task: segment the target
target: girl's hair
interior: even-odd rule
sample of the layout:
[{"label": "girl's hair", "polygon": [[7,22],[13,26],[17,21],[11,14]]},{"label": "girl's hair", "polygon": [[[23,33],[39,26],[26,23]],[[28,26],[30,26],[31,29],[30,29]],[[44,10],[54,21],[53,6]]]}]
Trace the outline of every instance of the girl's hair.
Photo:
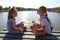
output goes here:
[{"label": "girl's hair", "polygon": [[17,11],[15,9],[15,7],[11,8],[8,12],[8,19],[10,18],[14,18],[12,16],[13,11]]},{"label": "girl's hair", "polygon": [[48,15],[46,11],[47,10],[45,6],[42,6],[38,9],[40,9],[44,12],[44,16],[46,16],[46,18],[51,24],[50,18],[49,20]]},{"label": "girl's hair", "polygon": [[44,16],[46,16],[46,18],[50,23],[51,25],[51,22],[49,18],[48,17],[48,16],[46,12]]},{"label": "girl's hair", "polygon": [[46,7],[45,6],[41,6],[41,8],[40,6],[38,10],[42,9],[41,10],[45,13],[46,13]]}]

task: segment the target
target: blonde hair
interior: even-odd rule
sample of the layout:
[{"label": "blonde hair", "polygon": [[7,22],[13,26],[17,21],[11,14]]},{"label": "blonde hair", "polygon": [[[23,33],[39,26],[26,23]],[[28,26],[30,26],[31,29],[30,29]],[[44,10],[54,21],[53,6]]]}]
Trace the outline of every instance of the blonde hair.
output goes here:
[{"label": "blonde hair", "polygon": [[10,18],[14,18],[12,16],[13,11],[16,11],[17,14],[17,10],[13,7],[14,8],[9,9],[8,14],[8,19]]}]

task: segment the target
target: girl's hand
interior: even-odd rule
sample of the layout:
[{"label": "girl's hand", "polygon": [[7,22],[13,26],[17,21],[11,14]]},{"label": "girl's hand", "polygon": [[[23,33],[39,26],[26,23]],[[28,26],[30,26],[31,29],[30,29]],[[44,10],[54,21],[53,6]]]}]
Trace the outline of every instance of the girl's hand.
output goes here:
[{"label": "girl's hand", "polygon": [[24,24],[24,22],[21,22],[16,25],[17,26],[18,26],[22,24]]},{"label": "girl's hand", "polygon": [[38,32],[39,31],[42,31],[44,29],[42,28],[38,29],[37,27]]},{"label": "girl's hand", "polygon": [[18,24],[24,24],[24,22],[22,21]]},{"label": "girl's hand", "polygon": [[33,25],[36,25],[34,26],[39,25],[39,24],[34,21],[32,21]]},{"label": "girl's hand", "polygon": [[36,23],[35,28],[39,31],[43,30],[44,29],[40,26],[42,25],[37,24]]},{"label": "girl's hand", "polygon": [[35,23],[35,21],[32,21],[32,23]]},{"label": "girl's hand", "polygon": [[23,28],[20,27],[17,29],[23,32]]}]

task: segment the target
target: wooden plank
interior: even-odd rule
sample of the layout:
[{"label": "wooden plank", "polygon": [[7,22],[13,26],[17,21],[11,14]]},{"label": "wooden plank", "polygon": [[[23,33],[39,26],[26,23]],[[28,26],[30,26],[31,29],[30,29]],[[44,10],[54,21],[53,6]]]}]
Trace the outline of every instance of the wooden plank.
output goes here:
[{"label": "wooden plank", "polygon": [[15,39],[9,38],[11,39],[7,38],[0,38],[0,40],[36,40],[34,39]]},{"label": "wooden plank", "polygon": [[[28,37],[28,36],[32,38],[36,35],[29,35],[25,34],[27,35],[23,35],[23,37],[26,36],[24,37]],[[60,37],[60,34],[58,33],[54,33],[52,34],[58,37]],[[12,37],[18,36],[14,34],[15,35],[12,34],[7,34],[9,36],[6,37],[10,37],[12,35]],[[0,33],[0,37],[4,37],[6,34],[1,34]],[[31,34],[31,33],[30,32],[30,34]],[[50,36],[49,35],[49,37],[50,37]]]},{"label": "wooden plank", "polygon": [[[24,35],[34,35],[34,33],[30,32],[24,32]],[[53,35],[60,36],[60,33],[52,33]],[[2,32],[4,33],[0,33],[1,34],[8,34],[5,32],[6,33]],[[19,35],[18,33],[17,35]]]},{"label": "wooden plank", "polygon": [[35,35],[24,35],[23,38],[35,38]]},{"label": "wooden plank", "polygon": [[4,34],[0,34],[0,38],[5,38],[3,37],[10,38],[18,38],[16,37],[21,38],[35,38],[35,36],[33,35],[24,35],[22,36],[18,35],[14,35],[6,34],[8,35]]},{"label": "wooden plank", "polygon": [[[6,40],[7,38],[12,40],[13,39],[19,39],[17,40],[22,39],[26,40],[30,39],[33,40],[31,39],[35,40],[36,37],[35,37],[34,33],[30,32],[24,32],[25,35],[24,35],[20,37],[20,35],[18,34],[8,34],[10,33],[7,34],[8,31],[0,31],[0,38],[1,40],[5,38]],[[53,32],[55,33],[51,33],[56,36],[49,36],[41,37],[39,38],[38,36],[38,39],[60,39],[60,33],[59,33]],[[5,35],[10,35],[8,36]]]},{"label": "wooden plank", "polygon": [[[54,37],[50,36],[52,37],[41,37],[37,38],[38,39],[50,39],[48,40],[53,39],[55,40],[56,39],[60,39],[60,37]],[[2,38],[5,39],[22,39],[20,38]],[[21,38],[24,39],[36,39],[36,38]],[[1,38],[0,37],[0,39],[1,39]]]},{"label": "wooden plank", "polygon": [[[55,33],[52,35],[59,37],[60,37],[60,34],[59,33]],[[6,34],[1,34],[0,33],[0,37],[4,37]],[[17,36],[12,34],[7,34],[9,36],[6,37],[12,36],[10,35],[15,36]],[[32,36],[36,36],[34,35],[30,35],[32,34],[28,35],[31,37]],[[27,33],[26,35],[28,36]],[[24,34],[23,36],[25,36]]]},{"label": "wooden plank", "polygon": [[[34,35],[34,33],[30,32],[24,32],[25,35]],[[0,31],[0,34],[7,34],[7,31]],[[51,33],[54,35],[59,35],[60,37],[60,33]],[[8,32],[8,34],[9,34],[9,33]],[[19,34],[18,33],[18,35],[19,35]]]},{"label": "wooden plank", "polygon": [[[8,33],[8,31],[0,31],[0,34],[4,34]],[[30,31],[27,31],[28,32],[23,32],[27,34],[29,32],[29,34],[35,34]],[[51,32],[54,33],[60,33],[60,32]]]}]

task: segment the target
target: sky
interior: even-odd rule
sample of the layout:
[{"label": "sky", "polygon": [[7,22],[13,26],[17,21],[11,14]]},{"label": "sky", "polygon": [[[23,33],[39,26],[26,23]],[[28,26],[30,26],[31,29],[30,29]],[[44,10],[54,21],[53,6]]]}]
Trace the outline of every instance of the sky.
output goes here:
[{"label": "sky", "polygon": [[12,6],[18,7],[31,8],[37,8],[41,6],[46,6],[47,8],[60,7],[60,0],[0,0],[0,5],[2,5],[4,9],[4,7],[10,7],[8,6],[14,7]]}]

